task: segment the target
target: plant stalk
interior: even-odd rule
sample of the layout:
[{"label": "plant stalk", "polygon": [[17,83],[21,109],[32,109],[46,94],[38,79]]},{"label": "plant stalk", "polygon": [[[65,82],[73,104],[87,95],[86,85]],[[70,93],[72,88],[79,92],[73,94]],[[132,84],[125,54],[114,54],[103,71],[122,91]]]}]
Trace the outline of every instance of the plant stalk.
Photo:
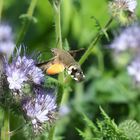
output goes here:
[{"label": "plant stalk", "polygon": [[[56,39],[57,46],[59,49],[63,49],[62,45],[62,41],[61,28],[61,2],[58,0],[58,1],[56,0],[56,1],[54,0],[53,5],[53,6],[55,13],[55,23]],[[64,72],[60,73],[58,77],[58,82],[59,80],[60,85],[58,89],[57,98],[57,103],[58,107],[60,106],[62,99],[64,90],[63,86],[64,80],[64,73],[62,73]],[[50,130],[48,138],[48,140],[53,140],[54,135],[55,131],[55,126],[53,126]],[[57,1],[57,3],[55,2]]]},{"label": "plant stalk", "polygon": [[55,23],[56,37],[56,42],[58,43],[57,46],[58,48],[62,49],[63,48],[62,45],[62,41],[61,28],[61,14],[60,10],[61,12],[60,5],[59,3],[56,10],[55,8]]},{"label": "plant stalk", "polygon": [[[61,3],[59,0],[59,2],[56,6],[54,2],[53,4],[55,12],[55,23],[56,35],[56,39],[57,47],[61,49],[63,49],[62,45],[62,41],[61,28]],[[58,82],[59,80],[60,85],[58,90],[57,101],[58,106],[60,106],[63,94],[64,88],[63,90],[64,77],[64,73],[62,73],[64,72],[60,73],[58,77]]]},{"label": "plant stalk", "polygon": [[24,17],[22,26],[20,30],[18,38],[16,44],[16,46],[19,46],[21,42],[22,42],[25,35],[29,27],[30,23],[33,18],[33,14],[37,3],[37,0],[31,0],[31,2],[28,9],[26,14],[24,16],[26,17]]},{"label": "plant stalk", "polygon": [[50,129],[49,133],[48,140],[53,140],[53,138],[55,130],[55,126],[54,126]]},{"label": "plant stalk", "polygon": [[[82,65],[91,53],[93,48],[99,40],[103,35],[102,30],[100,31],[99,31],[94,39],[90,44],[87,50],[84,54],[79,61],[79,64]],[[113,20],[112,16],[104,27],[103,30],[105,31],[106,31],[112,22]]]},{"label": "plant stalk", "polygon": [[9,131],[10,133],[10,129],[9,125],[10,119],[9,115],[10,115],[8,106],[6,109],[5,107],[4,114],[4,122],[1,132],[1,140],[10,140],[10,134]]}]

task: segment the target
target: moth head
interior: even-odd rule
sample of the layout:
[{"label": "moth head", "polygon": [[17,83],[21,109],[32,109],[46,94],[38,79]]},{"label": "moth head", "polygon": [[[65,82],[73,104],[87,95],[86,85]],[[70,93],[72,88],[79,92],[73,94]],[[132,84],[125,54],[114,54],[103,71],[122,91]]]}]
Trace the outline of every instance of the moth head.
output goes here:
[{"label": "moth head", "polygon": [[80,66],[76,65],[73,65],[71,66],[67,69],[68,73],[74,80],[79,81],[79,82],[84,80],[85,76],[83,73],[82,68],[81,70]]}]

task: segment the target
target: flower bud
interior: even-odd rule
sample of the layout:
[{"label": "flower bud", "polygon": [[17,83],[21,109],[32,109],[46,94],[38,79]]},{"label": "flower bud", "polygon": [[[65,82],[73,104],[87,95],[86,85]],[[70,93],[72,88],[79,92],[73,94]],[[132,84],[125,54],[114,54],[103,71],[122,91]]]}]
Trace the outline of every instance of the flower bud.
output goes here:
[{"label": "flower bud", "polygon": [[109,7],[111,12],[111,15],[115,18],[117,18],[121,24],[126,25],[131,23],[136,19],[135,10],[137,5],[137,1],[135,0],[114,0],[114,1],[109,3]]}]

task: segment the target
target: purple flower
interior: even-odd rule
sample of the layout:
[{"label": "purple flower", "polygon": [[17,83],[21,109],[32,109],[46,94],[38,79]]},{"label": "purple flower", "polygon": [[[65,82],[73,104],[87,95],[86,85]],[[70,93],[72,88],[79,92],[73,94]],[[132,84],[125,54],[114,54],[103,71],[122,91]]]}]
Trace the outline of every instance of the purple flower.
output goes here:
[{"label": "purple flower", "polygon": [[54,97],[51,95],[44,92],[48,92],[44,90],[46,89],[43,89],[39,88],[39,89],[34,92],[36,92],[36,96],[32,98],[28,99],[25,101],[24,101],[22,106],[24,111],[25,111],[27,117],[30,119],[33,126],[33,129],[35,133],[41,132],[43,129],[44,124],[49,123],[47,124],[51,124],[56,118],[56,114],[57,110],[56,100],[55,97]]},{"label": "purple flower", "polygon": [[127,7],[130,12],[134,12],[136,8],[137,4],[137,0],[125,0],[127,4]]},{"label": "purple flower", "polygon": [[118,10],[120,7],[120,10],[127,10],[131,12],[134,12],[137,5],[137,1],[135,0],[114,0],[114,4],[115,2],[118,7]]},{"label": "purple flower", "polygon": [[8,64],[7,60],[5,60],[5,73],[7,77],[7,80],[9,84],[9,88],[12,90],[21,90],[21,89],[24,84],[24,82],[32,82],[36,84],[40,84],[42,81],[44,76],[42,70],[37,67],[36,67],[33,59],[29,59],[25,57],[27,56],[20,57],[22,56],[18,56],[14,59],[13,60],[11,64]]},{"label": "purple flower", "polygon": [[133,77],[136,82],[140,82],[140,57],[136,57],[127,68],[128,74]]},{"label": "purple flower", "polygon": [[111,2],[109,2],[109,6],[111,13],[112,16],[117,19],[117,21],[121,22],[119,23],[126,25],[124,24],[129,24],[131,23],[136,19],[135,10],[137,6],[137,1],[135,0],[114,0]]},{"label": "purple flower", "polygon": [[122,32],[113,42],[110,46],[112,48],[116,51],[118,52],[121,51],[125,51],[127,49],[131,49],[129,48],[134,49],[136,49],[140,47],[140,27],[136,25],[134,25],[132,26],[127,28],[123,31]]},{"label": "purple flower", "polygon": [[4,55],[8,58],[10,57],[14,50],[15,46],[14,42],[13,41],[13,36],[11,27],[9,25],[1,24],[0,25],[0,53]]},{"label": "purple flower", "polygon": [[6,42],[14,40],[13,39],[12,33],[12,29],[9,25],[1,24],[0,25],[0,42]]},{"label": "purple flower", "polygon": [[20,90],[22,87],[24,81],[27,81],[27,79],[26,75],[22,70],[18,69],[13,69],[9,67],[8,67],[6,71],[7,79],[7,80],[9,84],[9,88],[15,90]]}]

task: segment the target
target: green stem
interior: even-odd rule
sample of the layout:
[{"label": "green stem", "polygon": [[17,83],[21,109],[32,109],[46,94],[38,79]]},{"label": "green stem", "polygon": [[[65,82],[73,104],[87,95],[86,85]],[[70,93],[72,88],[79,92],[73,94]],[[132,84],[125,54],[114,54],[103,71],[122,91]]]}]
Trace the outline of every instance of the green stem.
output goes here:
[{"label": "green stem", "polygon": [[55,127],[53,126],[49,132],[48,140],[53,140],[54,133],[55,131]]},{"label": "green stem", "polygon": [[37,3],[37,0],[31,0],[31,2],[28,9],[26,14],[23,16],[25,16],[24,19],[21,29],[19,33],[18,39],[17,40],[16,45],[19,46],[21,42],[22,42],[25,35],[29,27],[30,23],[33,18],[33,14]]},{"label": "green stem", "polygon": [[[62,41],[61,28],[61,2],[59,0],[57,1],[54,0],[53,5],[53,6],[55,13],[55,25],[56,35],[56,39],[57,47],[61,49],[63,49],[62,45]],[[58,82],[59,80],[60,85],[58,89],[57,98],[57,103],[58,107],[60,106],[62,99],[64,90],[63,86],[64,80],[64,73],[62,73],[64,72],[60,73],[58,77]],[[55,126],[53,126],[50,131],[49,133],[48,140],[53,140],[53,138],[55,131]]]},{"label": "green stem", "polygon": [[9,131],[10,133],[9,121],[10,117],[9,116],[10,112],[9,114],[9,108],[5,108],[4,112],[5,110],[4,115],[4,122],[1,132],[1,140],[10,140],[10,134]]},{"label": "green stem", "polygon": [[[100,31],[99,31],[94,39],[89,46],[87,50],[84,54],[79,61],[79,64],[82,65],[91,53],[93,48],[99,40],[103,35],[102,30]],[[112,23],[113,19],[112,16],[104,27],[103,30],[105,31],[106,31],[111,23]]]},{"label": "green stem", "polygon": [[[56,36],[57,47],[61,49],[63,49],[62,45],[62,41],[61,28],[61,3],[59,0],[58,3],[54,2],[53,4],[55,12],[55,22]],[[61,102],[63,94],[63,89],[64,77],[64,73],[63,72],[59,74],[58,80],[60,84],[59,91],[58,89],[57,101],[58,107],[61,103]]]},{"label": "green stem", "polygon": [[1,20],[3,7],[3,0],[0,0],[0,22]]},{"label": "green stem", "polygon": [[55,9],[55,23],[56,37],[56,41],[58,44],[57,43],[58,48],[62,49],[63,48],[62,45],[62,41],[61,28],[61,14],[60,10],[61,12],[60,8],[60,4],[58,4],[57,9],[54,7]]},{"label": "green stem", "polygon": [[61,101],[61,105],[66,105],[69,99],[70,94],[69,93],[69,89],[67,88],[65,88],[63,93],[64,93]]}]

